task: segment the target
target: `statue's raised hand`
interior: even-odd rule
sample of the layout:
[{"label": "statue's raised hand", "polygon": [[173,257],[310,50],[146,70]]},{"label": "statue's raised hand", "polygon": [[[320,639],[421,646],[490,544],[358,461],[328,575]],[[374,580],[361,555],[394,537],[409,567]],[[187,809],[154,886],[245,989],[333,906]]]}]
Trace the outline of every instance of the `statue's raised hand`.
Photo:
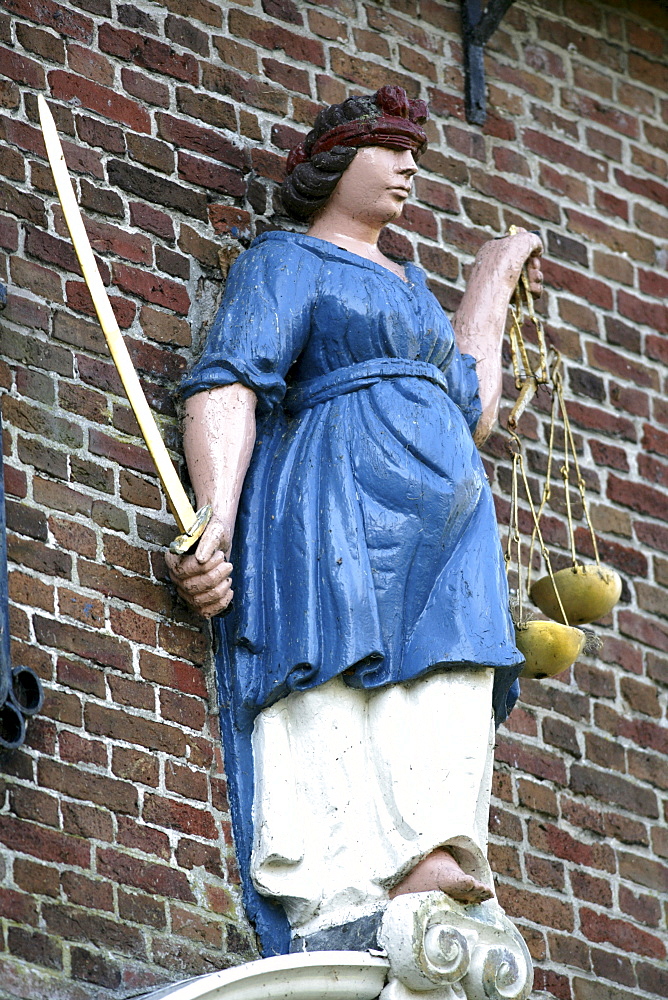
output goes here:
[{"label": "statue's raised hand", "polygon": [[530,292],[535,297],[539,297],[543,289],[543,277],[540,260],[543,250],[543,245],[540,236],[517,226],[512,235],[488,241],[479,249],[474,265],[474,273],[482,273],[487,281],[501,282],[511,294],[518,282],[523,268],[526,264]]},{"label": "statue's raised hand", "polygon": [[165,554],[169,572],[179,595],[187,604],[201,615],[208,618],[225,610],[231,602],[233,595],[231,576],[233,567],[226,557],[231,547],[232,530],[214,512],[199,542],[195,553],[180,557],[170,553]]}]

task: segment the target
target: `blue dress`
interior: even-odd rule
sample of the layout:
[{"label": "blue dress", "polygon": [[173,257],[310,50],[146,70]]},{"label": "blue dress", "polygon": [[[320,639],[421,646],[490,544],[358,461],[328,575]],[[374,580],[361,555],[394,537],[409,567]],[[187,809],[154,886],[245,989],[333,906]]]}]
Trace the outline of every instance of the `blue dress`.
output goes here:
[{"label": "blue dress", "polygon": [[472,434],[480,412],[474,360],[459,353],[450,323],[415,264],[405,264],[407,283],[382,266],[316,238],[281,231],[261,235],[230,269],[224,298],[202,356],[181,386],[184,396],[239,381],[257,393],[257,440],[240,503],[233,548],[235,600],[232,612],[217,621],[219,670],[228,774],[235,811],[238,847],[248,839],[252,798],[248,736],[258,711],[292,691],[308,689],[339,675],[352,686],[369,688],[414,679],[436,669],[488,666],[495,667],[494,707],[497,723],[505,718],[523,660],[514,642],[506,579],[491,492]]}]

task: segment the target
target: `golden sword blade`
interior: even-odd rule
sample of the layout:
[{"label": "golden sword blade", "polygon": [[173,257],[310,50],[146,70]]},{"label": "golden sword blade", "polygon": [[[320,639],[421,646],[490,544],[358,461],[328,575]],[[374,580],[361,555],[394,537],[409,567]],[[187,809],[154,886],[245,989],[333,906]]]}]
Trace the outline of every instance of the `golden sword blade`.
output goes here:
[{"label": "golden sword blade", "polygon": [[113,360],[155,466],[169,505],[182,533],[170,545],[171,551],[182,554],[188,551],[202,534],[211,514],[211,509],[208,505],[195,512],[188,498],[167,450],[147,401],[120,330],[95,260],[72,185],[53,117],[44,97],[40,94],[38,98],[39,115],[47,153],[59,198],[72,242]]}]

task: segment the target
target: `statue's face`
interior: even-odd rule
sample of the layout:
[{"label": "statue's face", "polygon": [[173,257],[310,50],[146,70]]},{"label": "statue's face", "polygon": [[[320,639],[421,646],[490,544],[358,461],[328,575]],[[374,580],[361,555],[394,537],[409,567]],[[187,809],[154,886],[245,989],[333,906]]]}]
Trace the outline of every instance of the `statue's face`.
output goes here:
[{"label": "statue's face", "polygon": [[344,172],[327,205],[334,204],[337,209],[353,218],[372,224],[384,225],[399,217],[411,190],[413,176],[418,171],[412,151],[373,146],[360,149],[350,165]]}]

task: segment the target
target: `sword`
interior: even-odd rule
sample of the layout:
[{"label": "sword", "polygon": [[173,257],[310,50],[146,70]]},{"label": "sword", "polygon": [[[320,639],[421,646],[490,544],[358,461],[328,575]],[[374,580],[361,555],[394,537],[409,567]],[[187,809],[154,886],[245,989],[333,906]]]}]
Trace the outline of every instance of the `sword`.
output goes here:
[{"label": "sword", "polygon": [[188,498],[167,450],[147,401],[119,328],[97,266],[74,192],[53,117],[42,94],[38,98],[39,115],[47,153],[58,195],[72,242],[113,360],[155,466],[170,508],[181,533],[170,545],[170,550],[180,555],[187,553],[202,534],[212,512],[209,504],[195,512]]}]

